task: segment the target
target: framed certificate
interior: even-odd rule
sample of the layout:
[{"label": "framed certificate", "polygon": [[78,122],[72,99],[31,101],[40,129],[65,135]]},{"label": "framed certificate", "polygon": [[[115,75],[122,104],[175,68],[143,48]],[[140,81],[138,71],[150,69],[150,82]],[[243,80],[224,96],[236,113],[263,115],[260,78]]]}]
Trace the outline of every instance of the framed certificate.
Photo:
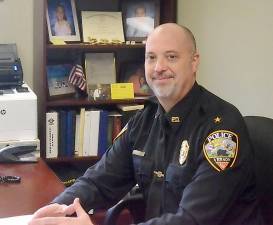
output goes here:
[{"label": "framed certificate", "polygon": [[121,12],[113,12],[93,11],[82,11],[82,21],[83,37],[83,41],[86,42],[106,44],[111,43],[120,43],[124,42],[124,36]]}]

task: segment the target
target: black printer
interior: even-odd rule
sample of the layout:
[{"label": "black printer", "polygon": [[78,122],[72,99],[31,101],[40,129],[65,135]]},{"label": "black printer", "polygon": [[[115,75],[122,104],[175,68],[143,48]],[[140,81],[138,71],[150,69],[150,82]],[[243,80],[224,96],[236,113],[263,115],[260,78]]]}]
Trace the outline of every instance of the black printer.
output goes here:
[{"label": "black printer", "polygon": [[21,62],[19,57],[18,59],[16,44],[0,44],[0,88],[7,87],[14,87],[21,86],[23,83],[23,72]]}]

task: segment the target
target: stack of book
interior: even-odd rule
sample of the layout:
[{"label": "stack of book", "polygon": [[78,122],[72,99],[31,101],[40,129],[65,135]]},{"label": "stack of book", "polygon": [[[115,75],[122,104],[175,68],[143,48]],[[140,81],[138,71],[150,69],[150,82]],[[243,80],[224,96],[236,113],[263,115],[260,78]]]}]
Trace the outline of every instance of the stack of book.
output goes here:
[{"label": "stack of book", "polygon": [[46,115],[46,158],[69,157],[96,156],[101,157],[112,143],[117,134],[121,131],[121,114],[117,113],[113,113],[103,110],[90,110],[83,108],[81,108],[79,113],[74,110],[63,110],[47,112]]}]

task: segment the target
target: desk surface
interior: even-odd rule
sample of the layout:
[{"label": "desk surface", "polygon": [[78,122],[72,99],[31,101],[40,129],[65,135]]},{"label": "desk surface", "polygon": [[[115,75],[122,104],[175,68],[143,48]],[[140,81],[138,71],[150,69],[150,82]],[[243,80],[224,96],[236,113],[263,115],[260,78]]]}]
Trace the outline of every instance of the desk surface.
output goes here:
[{"label": "desk surface", "polygon": [[31,214],[41,207],[47,204],[57,195],[64,190],[64,186],[56,175],[48,167],[41,159],[38,163],[31,163],[9,164],[0,164],[0,176],[8,175],[21,176],[21,183],[17,184],[0,184],[0,217],[4,217],[21,215],[26,214]]}]

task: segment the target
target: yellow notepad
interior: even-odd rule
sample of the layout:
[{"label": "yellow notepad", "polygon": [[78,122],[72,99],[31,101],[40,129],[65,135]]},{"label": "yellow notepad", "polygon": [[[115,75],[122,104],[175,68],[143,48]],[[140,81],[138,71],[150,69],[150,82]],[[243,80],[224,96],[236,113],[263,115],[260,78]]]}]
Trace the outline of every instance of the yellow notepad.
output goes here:
[{"label": "yellow notepad", "polygon": [[111,86],[111,98],[114,99],[133,99],[134,97],[134,92],[133,83],[112,83]]}]

